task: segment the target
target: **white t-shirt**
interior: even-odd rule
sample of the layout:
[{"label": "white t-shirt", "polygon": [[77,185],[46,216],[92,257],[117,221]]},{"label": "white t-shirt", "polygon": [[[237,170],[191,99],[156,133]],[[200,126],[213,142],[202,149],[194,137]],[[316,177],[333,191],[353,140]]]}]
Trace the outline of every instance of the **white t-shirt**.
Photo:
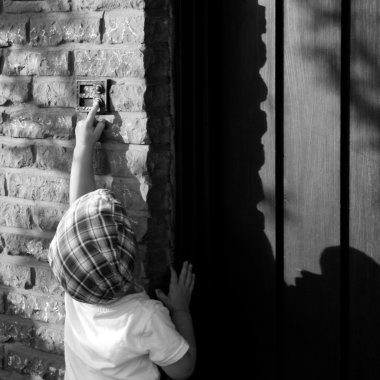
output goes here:
[{"label": "white t-shirt", "polygon": [[140,292],[125,297],[109,305],[93,305],[77,302],[66,294],[65,353],[66,369],[65,380],[155,380],[161,378],[157,366],[165,366],[175,363],[187,352],[189,345],[185,340],[176,330],[171,320],[168,309],[160,302],[150,299],[145,292]]}]

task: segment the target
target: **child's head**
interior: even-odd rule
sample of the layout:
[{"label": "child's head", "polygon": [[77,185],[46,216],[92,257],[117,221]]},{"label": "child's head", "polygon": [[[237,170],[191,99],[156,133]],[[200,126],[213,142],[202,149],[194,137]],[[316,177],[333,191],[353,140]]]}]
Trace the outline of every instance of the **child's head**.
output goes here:
[{"label": "child's head", "polygon": [[137,246],[134,233],[124,210],[119,201],[117,201],[109,190],[99,189],[83,196],[76,200],[65,214],[59,224],[55,236],[50,245],[48,256],[49,262],[54,274],[67,293],[77,301],[93,304],[106,304],[126,295],[133,285],[133,275]]}]

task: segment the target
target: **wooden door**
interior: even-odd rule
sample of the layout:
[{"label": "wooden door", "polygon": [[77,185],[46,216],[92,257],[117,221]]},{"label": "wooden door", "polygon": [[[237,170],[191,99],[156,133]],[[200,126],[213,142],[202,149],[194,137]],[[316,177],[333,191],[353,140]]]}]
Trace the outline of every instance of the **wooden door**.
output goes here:
[{"label": "wooden door", "polygon": [[[194,301],[196,317],[206,316],[207,325],[200,323],[199,346],[208,348],[200,354],[200,363],[194,378],[245,378],[274,379],[377,379],[380,374],[380,209],[379,205],[380,165],[380,77],[378,71],[380,67],[380,2],[376,0],[235,0],[192,4],[193,28],[181,30],[187,38],[182,46],[182,85],[178,128],[191,139],[181,139],[186,156],[179,155],[178,167],[182,174],[181,184],[192,184],[180,192],[188,202],[178,221],[183,237],[197,236],[196,244],[182,246],[177,257],[195,258],[202,284]],[[191,37],[189,30],[197,30]]]},{"label": "wooden door", "polygon": [[[270,51],[278,63],[273,95],[268,97],[276,99],[276,122],[271,126],[276,135],[276,165],[281,169],[276,171],[277,207],[283,212],[277,212],[275,223],[268,227],[283,244],[271,241],[276,248],[278,272],[277,280],[284,283],[283,294],[276,293],[281,313],[281,338],[278,363],[284,373],[297,378],[374,379],[380,376],[379,356],[380,352],[378,319],[380,315],[379,281],[380,277],[379,222],[380,211],[378,194],[380,169],[379,150],[379,87],[378,72],[380,57],[378,50],[380,5],[379,1],[288,0],[283,2],[261,1],[269,9],[277,7],[275,22],[270,11],[266,22],[272,26],[266,39],[276,39],[276,49]],[[272,77],[265,71],[263,80],[270,81]]]}]

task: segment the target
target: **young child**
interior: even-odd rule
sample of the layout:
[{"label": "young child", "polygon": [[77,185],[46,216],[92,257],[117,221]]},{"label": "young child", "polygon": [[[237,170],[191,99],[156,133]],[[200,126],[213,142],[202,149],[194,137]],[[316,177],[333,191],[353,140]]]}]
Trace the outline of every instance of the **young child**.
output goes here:
[{"label": "young child", "polygon": [[130,223],[123,208],[110,191],[105,189],[95,190],[92,156],[94,147],[104,128],[104,121],[93,126],[99,104],[95,103],[86,120],[77,124],[76,139],[70,181],[70,207],[60,222],[49,250],[48,259],[54,274],[65,290],[66,321],[65,326],[65,357],[66,367],[65,380],[148,380],[161,378],[157,365],[172,379],[186,379],[192,374],[196,359],[196,346],[189,306],[194,284],[194,277],[191,264],[185,262],[179,276],[171,267],[171,278],[168,296],[156,290],[158,301],[150,299],[142,288],[135,282],[134,271],[137,246]]}]

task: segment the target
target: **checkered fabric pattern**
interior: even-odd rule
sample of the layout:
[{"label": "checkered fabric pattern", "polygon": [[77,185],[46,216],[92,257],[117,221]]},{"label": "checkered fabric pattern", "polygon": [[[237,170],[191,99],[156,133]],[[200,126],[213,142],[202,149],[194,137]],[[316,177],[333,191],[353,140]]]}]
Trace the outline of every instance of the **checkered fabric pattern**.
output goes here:
[{"label": "checkered fabric pattern", "polygon": [[50,245],[48,256],[49,263],[56,278],[71,297],[78,301],[91,304],[105,304],[115,300],[127,294],[133,285],[133,273],[137,248],[136,239],[125,211],[109,190],[100,189],[84,195],[75,201],[63,217],[59,224],[55,235]]}]

